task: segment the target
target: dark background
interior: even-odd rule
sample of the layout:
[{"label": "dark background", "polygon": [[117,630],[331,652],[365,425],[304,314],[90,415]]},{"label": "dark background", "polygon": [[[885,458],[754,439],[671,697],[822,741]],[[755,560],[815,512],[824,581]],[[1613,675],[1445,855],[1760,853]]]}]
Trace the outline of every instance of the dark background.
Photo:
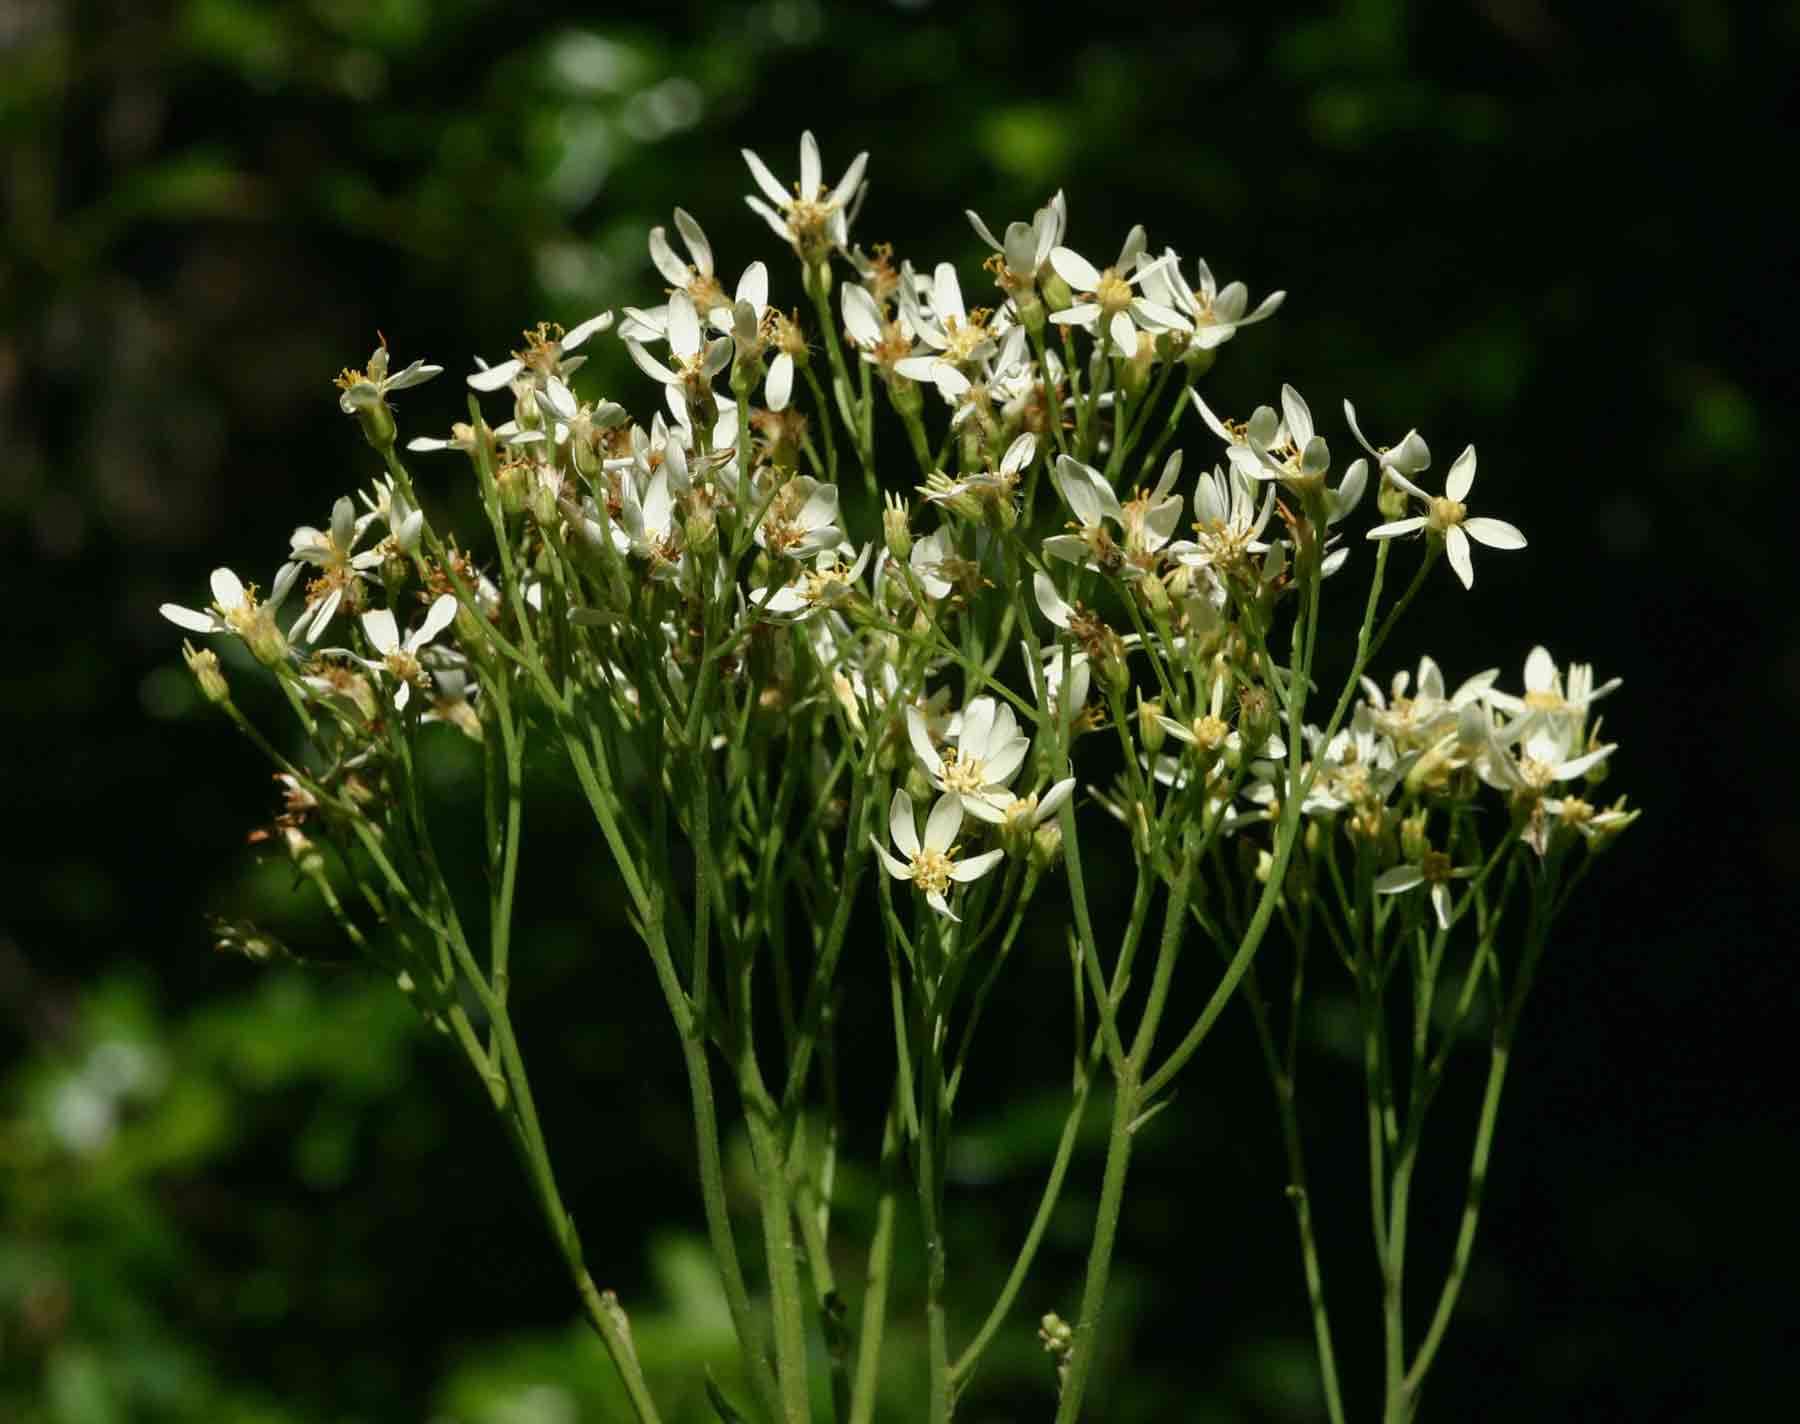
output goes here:
[{"label": "dark background", "polygon": [[[604,1358],[585,1335],[503,1139],[465,1076],[390,987],[355,969],[275,970],[212,954],[206,915],[259,916],[303,947],[329,943],[285,871],[243,843],[274,804],[259,761],[196,703],[159,602],[199,603],[215,563],[267,582],[291,530],[376,469],[328,382],[386,332],[399,359],[435,358],[452,374],[399,400],[403,435],[446,429],[472,354],[503,355],[524,323],[656,299],[642,237],[679,202],[701,218],[729,276],[762,255],[790,304],[798,285],[743,202],[742,144],[789,178],[800,129],[819,134],[830,181],[864,147],[873,184],[856,232],[925,264],[950,256],[979,301],[968,205],[997,226],[1067,189],[1073,245],[1104,261],[1131,224],[1288,305],[1224,349],[1207,395],[1239,413],[1295,382],[1343,452],[1342,394],[1375,436],[1420,426],[1442,467],[1469,440],[1480,447],[1479,507],[1525,528],[1529,552],[1481,559],[1472,596],[1439,579],[1389,669],[1431,649],[1454,678],[1497,663],[1512,681],[1533,642],[1626,679],[1605,710],[1617,788],[1646,815],[1589,881],[1540,980],[1507,1096],[1476,1266],[1426,1412],[1464,1418],[1745,1418],[1775,1390],[1793,1283],[1791,1067],[1800,659],[1794,599],[1791,118],[1800,6],[1342,3],[1259,20],[1260,9],[1071,17],[989,4],[604,7],[410,0],[72,4],[0,3],[0,586],[7,846],[0,869],[0,1418],[73,1424],[143,1419],[544,1421],[611,1416]],[[601,1282],[621,1289],[652,1367],[691,1377],[731,1352],[706,1272],[676,1052],[594,843],[548,760],[532,770],[547,809],[530,834],[519,1005],[554,1147]],[[1119,1324],[1096,1418],[1321,1418],[1268,1091],[1237,1015],[1142,1149],[1121,1243]],[[1018,1228],[1059,1099],[1028,1049],[994,1044],[957,1168],[958,1261],[979,1282]],[[1321,1021],[1308,1103],[1329,1277],[1356,1417],[1368,1417],[1377,1298],[1365,1243],[1354,1078]],[[1072,1313],[1100,1153],[1088,1150],[1014,1329],[966,1404],[974,1420],[1046,1411],[1050,1376],[1030,1324],[1046,1308]],[[1062,1063],[1059,950],[1046,944],[1013,981],[1012,1021]],[[1451,1134],[1424,1202],[1426,1262],[1459,1198],[1464,1144]],[[652,394],[604,340],[587,384],[648,413]],[[869,1184],[850,1178],[844,1208],[854,1233]],[[460,475],[450,462],[422,472],[441,499]]]}]

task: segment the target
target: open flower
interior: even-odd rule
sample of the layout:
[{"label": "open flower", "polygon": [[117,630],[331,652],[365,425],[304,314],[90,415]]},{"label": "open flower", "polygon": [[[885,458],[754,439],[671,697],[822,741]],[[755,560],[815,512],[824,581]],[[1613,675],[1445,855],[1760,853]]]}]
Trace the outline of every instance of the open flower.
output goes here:
[{"label": "open flower", "polygon": [[682,389],[690,406],[709,395],[711,382],[730,362],[733,348],[730,338],[721,337],[709,342],[703,341],[701,325],[693,300],[684,290],[671,295],[666,314],[665,333],[674,365],[666,366],[649,353],[638,339],[627,337],[625,343],[633,360],[647,375],[665,386]]},{"label": "open flower", "polygon": [[360,659],[370,670],[393,676],[398,684],[394,699],[396,710],[405,710],[414,684],[429,691],[430,685],[419,659],[420,651],[451,623],[457,610],[457,600],[453,594],[445,593],[432,604],[420,626],[402,640],[393,613],[386,609],[369,610],[362,615],[362,626],[369,643],[381,656],[379,661]]},{"label": "open flower", "polygon": [[214,601],[209,611],[196,610],[171,603],[162,604],[159,610],[165,618],[188,631],[205,634],[229,632],[243,639],[257,659],[270,667],[287,656],[287,641],[274,620],[274,614],[293,586],[301,568],[297,563],[286,563],[278,572],[267,600],[258,601],[253,586],[248,589],[232,570],[222,567],[214,570],[209,578]]},{"label": "open flower", "polygon": [[809,130],[802,134],[800,145],[801,178],[792,193],[787,192],[755,152],[745,148],[741,153],[767,203],[752,195],[745,202],[766,221],[776,235],[791,243],[802,260],[812,265],[847,243],[849,221],[864,189],[863,176],[868,156],[866,152],[858,154],[836,186],[828,192],[822,184],[822,161],[815,138]]},{"label": "open flower", "polygon": [[1014,798],[1008,786],[1029,751],[1029,740],[1020,732],[1012,708],[986,696],[973,699],[964,710],[956,744],[940,755],[918,710],[908,709],[908,733],[914,751],[934,785],[945,794],[959,800],[963,810],[981,820],[999,825]]},{"label": "open flower", "polygon": [[1116,263],[1102,271],[1076,251],[1062,245],[1053,249],[1049,264],[1077,295],[1076,303],[1050,316],[1052,323],[1080,326],[1097,336],[1103,330],[1117,353],[1132,357],[1138,352],[1138,331],[1188,330],[1188,323],[1179,312],[1134,290],[1161,269],[1167,259],[1157,259],[1147,265],[1137,265],[1148,244],[1143,227],[1137,226],[1128,234]]},{"label": "open flower", "polygon": [[1444,497],[1433,497],[1391,466],[1386,470],[1387,479],[1426,504],[1428,513],[1379,525],[1367,533],[1370,539],[1392,538],[1423,530],[1442,538],[1452,567],[1466,589],[1472,588],[1473,576],[1470,539],[1496,549],[1516,549],[1526,547],[1526,538],[1513,524],[1491,517],[1468,517],[1464,502],[1472,486],[1476,464],[1475,448],[1470,444],[1448,470]]},{"label": "open flower", "polygon": [[954,402],[971,387],[968,370],[994,351],[994,343],[984,322],[969,316],[954,267],[948,262],[938,264],[928,288],[930,303],[928,311],[918,300],[918,283],[908,266],[903,265],[899,305],[911,328],[931,351],[899,360],[894,369],[914,380],[933,382],[947,401]]},{"label": "open flower", "polygon": [[869,839],[889,874],[896,879],[909,880],[925,894],[928,905],[940,914],[960,923],[960,918],[951,910],[947,897],[953,883],[968,883],[981,877],[1003,858],[1004,851],[996,850],[958,860],[954,843],[962,822],[962,808],[956,795],[941,796],[930,810],[922,842],[918,833],[913,799],[903,790],[896,790],[890,809],[890,832],[894,846],[907,858],[903,860],[890,853],[872,834]]},{"label": "open flower", "polygon": [[1426,849],[1418,863],[1396,866],[1377,877],[1373,885],[1379,894],[1403,893],[1423,885],[1429,885],[1429,895],[1440,929],[1450,929],[1450,894],[1448,885],[1451,880],[1470,878],[1476,874],[1476,867],[1453,867],[1450,858],[1441,852]]},{"label": "open flower", "polygon": [[[1197,287],[1190,287],[1180,273],[1178,258],[1171,248],[1165,250],[1164,261],[1145,277],[1143,288],[1146,297],[1180,314],[1192,328],[1191,347],[1197,350],[1212,350],[1232,338],[1238,328],[1262,321],[1275,313],[1286,297],[1283,291],[1272,292],[1252,311],[1248,311],[1248,290],[1244,283],[1233,281],[1220,290],[1206,261],[1198,260]],[[1146,254],[1139,258],[1140,266],[1152,265]]]},{"label": "open flower", "polygon": [[674,211],[674,223],[691,261],[684,263],[671,247],[663,227],[657,226],[650,230],[648,244],[651,259],[660,274],[676,288],[687,291],[698,310],[710,316],[715,310],[728,304],[724,291],[715,274],[713,252],[704,231],[693,217],[678,206]]},{"label": "open flower", "polygon": [[443,367],[416,360],[398,372],[388,373],[389,358],[386,342],[384,338],[371,355],[365,368],[359,371],[345,369],[335,381],[342,391],[339,400],[340,409],[347,415],[385,405],[387,393],[417,385],[429,380],[442,373]]}]

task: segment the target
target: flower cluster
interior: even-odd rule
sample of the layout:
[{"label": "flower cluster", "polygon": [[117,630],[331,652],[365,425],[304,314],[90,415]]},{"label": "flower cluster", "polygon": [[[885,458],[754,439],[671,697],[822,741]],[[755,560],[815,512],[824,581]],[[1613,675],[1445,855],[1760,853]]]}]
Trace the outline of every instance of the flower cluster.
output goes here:
[{"label": "flower cluster", "polygon": [[[1156,887],[1174,904],[1165,954],[1188,932],[1211,934],[1239,976],[1279,907],[1296,936],[1333,897],[1325,923],[1366,995],[1384,935],[1473,933],[1490,964],[1501,900],[1517,882],[1551,903],[1565,863],[1608,846],[1638,813],[1595,798],[1614,758],[1593,707],[1619,685],[1534,647],[1516,688],[1488,670],[1451,687],[1433,658],[1379,686],[1368,669],[1439,560],[1471,591],[1474,549],[1523,550],[1515,525],[1468,509],[1477,460],[1468,446],[1430,494],[1431,447],[1417,429],[1379,446],[1342,402],[1356,457],[1335,468],[1330,432],[1292,384],[1246,413],[1224,411],[1199,388],[1226,344],[1279,308],[1132,226],[1104,267],[1081,252],[1064,195],[999,231],[968,215],[991,254],[979,273],[854,240],[868,186],[862,154],[828,188],[818,144],[805,134],[792,189],[749,152],[750,206],[800,262],[790,307],[763,259],[730,264],[686,208],[646,237],[662,299],[528,329],[510,356],[465,373],[469,417],[401,444],[390,397],[442,373],[420,360],[390,374],[387,344],[337,382],[381,468],[318,526],[298,526],[266,595],[221,567],[205,609],[165,603],[165,617],[222,647],[187,654],[204,692],[279,761],[286,798],[274,831],[344,924],[460,1040],[503,1104],[519,1087],[463,1021],[462,985],[501,1018],[527,744],[549,746],[583,792],[685,1037],[743,1045],[761,1033],[693,1017],[711,996],[709,934],[744,982],[770,962],[790,997],[787,918],[797,904],[815,915],[813,998],[782,1002],[787,1035],[824,1010],[855,907],[874,912],[919,1004],[900,1058],[944,1052],[947,1007],[980,954],[997,972],[1043,886],[1066,885],[1077,940],[1076,1023],[1092,1000],[1110,1038]],[[422,737],[455,733],[482,744],[495,966],[479,966],[433,843],[413,755]],[[1139,892],[1115,970],[1103,970],[1078,858],[1096,835],[1138,874]],[[249,723],[224,674],[233,642],[278,678],[301,733],[291,755]],[[333,890],[323,843],[369,874],[364,896],[385,933],[365,936]],[[601,337],[616,339],[643,380],[634,390],[599,390],[583,367]],[[472,490],[484,525],[465,543],[441,522],[444,469]],[[454,456],[417,481],[401,452]],[[1063,1368],[1078,1397],[1087,1361],[1072,1345]],[[1320,686],[1322,668],[1352,665],[1341,694]],[[1350,534],[1372,488],[1380,522]],[[926,1132],[927,1108],[907,1105],[908,1131]],[[876,446],[890,427],[906,436],[900,454]],[[802,1054],[783,1113],[807,1084]]]}]

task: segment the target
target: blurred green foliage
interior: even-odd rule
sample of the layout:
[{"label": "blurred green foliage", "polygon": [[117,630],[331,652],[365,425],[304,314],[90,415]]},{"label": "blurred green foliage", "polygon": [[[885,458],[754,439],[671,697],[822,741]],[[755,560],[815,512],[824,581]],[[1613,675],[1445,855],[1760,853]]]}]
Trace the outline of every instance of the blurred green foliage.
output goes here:
[{"label": "blurred green foliage", "polygon": [[[874,186],[860,231],[924,260],[979,257],[960,208],[1005,221],[1067,186],[1078,245],[1104,250],[1134,221],[1228,275],[1292,293],[1280,320],[1232,344],[1216,378],[1228,409],[1266,398],[1278,380],[1352,397],[1379,429],[1417,421],[1443,450],[1473,438],[1535,549],[1434,614],[1431,647],[1516,666],[1539,624],[1629,682],[1622,732],[1652,821],[1567,936],[1503,1130],[1480,1266],[1432,1404],[1460,1417],[1741,1413],[1759,1399],[1785,1308],[1759,1213],[1721,1210],[1729,1184],[1791,1175],[1795,1137],[1746,1089],[1783,1006],[1771,928],[1791,923],[1800,826],[1750,719],[1791,726],[1800,700],[1800,643],[1776,485],[1792,442],[1791,359],[1769,314],[1792,298],[1790,202],[1765,161],[1800,44],[1800,7],[1672,3],[1574,13],[1524,0],[1465,7],[1351,0],[1276,19],[1253,7],[1079,23],[992,2],[830,7],[808,0],[576,8],[489,0],[18,0],[0,14],[0,409],[5,789],[15,820],[0,939],[0,1418],[27,1424],[436,1418],[467,1424],[550,1424],[619,1416],[602,1352],[582,1330],[495,1124],[392,987],[351,966],[261,967],[208,955],[206,913],[265,921],[302,955],[339,955],[285,873],[242,845],[272,805],[258,762],[197,705],[155,605],[190,600],[214,562],[271,571],[286,534],[371,468],[328,383],[385,329],[402,359],[500,353],[521,324],[653,296],[642,235],[678,201],[700,214],[728,266],[762,252],[736,147],[781,155],[811,125],[834,163],[871,148]],[[597,1275],[620,1289],[673,1418],[706,1419],[705,1372],[733,1395],[728,1335],[696,1236],[688,1132],[668,1030],[648,1016],[646,968],[616,949],[617,908],[581,818],[540,766],[519,1009]],[[1318,1401],[1273,1134],[1259,1080],[1217,1081],[1203,1064],[1141,1159],[1098,1418],[1313,1419]],[[1031,1053],[995,1044],[954,1164],[964,1320],[976,1319],[1055,1127],[1055,1086],[1030,1078]],[[1046,1281],[965,1401],[972,1420],[1041,1408],[1051,1382],[1032,1319],[1073,1298],[1096,1174],[1090,1152],[1046,1251]],[[1058,1043],[1059,949],[1022,954],[1012,1013],[1020,1039]],[[1353,1183],[1357,1137],[1327,1015],[1317,1026],[1319,1124]],[[1346,1254],[1331,1289],[1372,1292],[1353,1192],[1317,1208]],[[403,403],[409,433],[447,426],[461,397],[429,387]],[[612,351],[594,364],[601,388],[639,391]],[[907,1256],[896,1302],[902,1330],[920,1267]],[[851,1175],[843,1208],[854,1225],[873,1189]],[[1716,787],[1729,788],[1736,828],[1719,836]]]}]

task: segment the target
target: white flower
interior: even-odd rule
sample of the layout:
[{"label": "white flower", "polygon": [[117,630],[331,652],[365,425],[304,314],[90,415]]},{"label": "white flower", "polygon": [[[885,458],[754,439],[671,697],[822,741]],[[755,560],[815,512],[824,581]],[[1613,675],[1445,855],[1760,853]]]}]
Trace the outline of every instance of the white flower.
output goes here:
[{"label": "white flower", "polygon": [[718,309],[727,305],[723,290],[715,274],[713,253],[706,235],[696,220],[678,206],[674,211],[675,225],[691,260],[685,263],[677,256],[668,242],[665,229],[660,226],[651,228],[648,239],[649,254],[658,272],[676,288],[687,291],[698,309],[716,322]]},{"label": "white flower", "polygon": [[741,153],[767,203],[753,195],[746,198],[747,204],[765,220],[776,235],[790,242],[804,262],[815,263],[847,243],[849,221],[864,192],[863,175],[868,156],[866,152],[858,154],[836,186],[828,192],[823,185],[821,156],[814,136],[807,130],[800,139],[801,177],[793,193],[786,192],[757,154],[745,148]]},{"label": "white flower", "polygon": [[[1360,705],[1367,709],[1371,725],[1404,749],[1422,749],[1435,741],[1454,725],[1463,706],[1494,696],[1490,690],[1499,670],[1490,669],[1466,679],[1453,693],[1448,693],[1441,668],[1428,654],[1420,658],[1415,684],[1404,669],[1394,675],[1386,696],[1374,681],[1366,676],[1361,680],[1366,700]],[[1409,697],[1409,683],[1414,684]]]},{"label": "white flower", "polygon": [[1077,779],[1071,776],[1055,783],[1040,796],[1036,794],[1013,800],[1007,805],[1004,815],[1004,823],[1008,832],[1033,829],[1058,814],[1063,804],[1071,798]]},{"label": "white flower", "polygon": [[856,582],[865,570],[874,548],[871,543],[858,552],[845,545],[819,552],[810,567],[803,567],[793,580],[770,591],[752,606],[757,613],[778,617],[805,619],[843,603],[857,592]]},{"label": "white flower", "polygon": [[418,653],[453,621],[458,602],[452,593],[438,596],[418,628],[401,640],[393,613],[386,609],[369,610],[362,615],[362,626],[369,643],[381,656],[379,661],[360,659],[371,671],[384,672],[394,677],[399,685],[394,698],[396,710],[404,710],[408,703],[412,686],[416,684],[428,690],[430,685],[419,660]]},{"label": "white flower", "polygon": [[1397,446],[1377,448],[1370,443],[1361,431],[1354,407],[1346,398],[1343,403],[1345,417],[1356,439],[1368,453],[1376,459],[1378,466],[1384,473],[1391,469],[1406,477],[1417,476],[1430,466],[1430,453],[1426,442],[1416,429],[1409,430]]},{"label": "white flower", "polygon": [[203,634],[231,632],[246,641],[264,662],[273,660],[263,654],[272,653],[277,660],[285,650],[285,643],[272,617],[293,586],[300,571],[300,564],[289,562],[278,571],[267,600],[258,601],[253,588],[247,588],[230,568],[216,568],[209,578],[214,600],[210,611],[195,610],[171,603],[161,604],[159,611],[165,618],[188,631]]},{"label": "white flower", "polygon": [[675,364],[667,367],[650,354],[639,340],[628,336],[625,341],[629,354],[642,371],[663,385],[682,389],[690,402],[708,393],[711,381],[730,363],[733,349],[731,338],[723,337],[705,343],[695,304],[686,291],[676,291],[667,306],[665,335]]},{"label": "white flower", "polygon": [[1549,650],[1540,645],[1531,650],[1524,666],[1525,695],[1518,697],[1496,690],[1487,693],[1490,704],[1518,713],[1532,712],[1584,716],[1588,707],[1620,686],[1622,680],[1615,677],[1596,687],[1592,664],[1570,663],[1566,683]]},{"label": "white flower", "polygon": [[300,526],[289,536],[292,558],[320,569],[321,577],[310,587],[307,608],[290,631],[311,644],[324,632],[351,587],[359,583],[361,572],[380,564],[385,556],[379,546],[353,553],[355,543],[367,526],[367,520],[358,520],[352,500],[346,495],[335,501],[330,527],[323,531],[310,526]]},{"label": "white flower", "polygon": [[491,366],[477,356],[477,371],[465,378],[470,388],[486,394],[509,386],[523,378],[534,390],[544,394],[554,410],[574,413],[577,405],[565,382],[585,362],[586,356],[569,356],[595,335],[611,329],[615,314],[606,310],[566,331],[550,322],[525,333],[526,346],[507,360]]},{"label": "white flower", "polygon": [[1225,573],[1244,564],[1250,556],[1266,553],[1270,545],[1260,540],[1274,509],[1275,485],[1267,484],[1259,507],[1250,480],[1235,467],[1228,472],[1217,467],[1211,472],[1201,474],[1193,496],[1196,538],[1171,548],[1181,563],[1193,568],[1213,568]]},{"label": "white flower", "polygon": [[[1114,491],[1099,471],[1066,455],[1059,455],[1051,470],[1052,480],[1076,521],[1076,533],[1050,536],[1043,541],[1044,554],[1094,569],[1116,574],[1123,562],[1123,554],[1116,539],[1106,527],[1107,519],[1123,528],[1125,514]],[[1179,500],[1173,518],[1179,519]]]},{"label": "white flower", "polygon": [[[731,311],[732,329],[739,349],[754,352],[763,349],[765,319],[769,313],[767,268],[761,261],[754,261],[745,271],[739,281]],[[778,349],[768,366],[765,381],[765,400],[769,410],[779,412],[786,409],[791,400],[795,371],[794,357],[787,349]]]},{"label": "white flower", "polygon": [[836,485],[817,481],[809,476],[794,476],[786,481],[772,497],[754,533],[756,543],[773,555],[800,558],[833,548],[844,542],[844,534],[839,525],[839,495]]},{"label": "white flower", "polygon": [[613,526],[615,543],[622,551],[647,560],[651,578],[673,578],[680,571],[682,556],[682,528],[671,490],[669,465],[666,461],[650,479],[640,500],[634,480],[622,481],[620,518]]},{"label": "white flower", "polygon": [[946,400],[953,403],[970,388],[970,379],[964,368],[971,368],[994,351],[994,343],[983,322],[969,320],[954,267],[946,261],[937,265],[930,286],[930,310],[919,304],[918,282],[908,264],[903,264],[899,296],[900,308],[917,337],[933,350],[930,354],[904,358],[895,363],[895,370],[911,379],[933,382]]},{"label": "white flower", "polygon": [[1472,485],[1477,461],[1473,444],[1455,460],[1446,477],[1445,497],[1432,497],[1391,466],[1386,472],[1388,479],[1426,504],[1429,513],[1383,524],[1368,532],[1368,539],[1388,539],[1424,529],[1442,537],[1452,567],[1465,589],[1472,588],[1473,574],[1469,543],[1470,539],[1496,549],[1516,549],[1526,547],[1526,538],[1512,523],[1489,517],[1468,517],[1464,501]]},{"label": "white flower", "polygon": [[[1285,291],[1274,291],[1246,316],[1248,290],[1242,282],[1232,282],[1220,290],[1206,261],[1198,260],[1198,289],[1189,287],[1179,270],[1179,261],[1172,249],[1165,249],[1164,262],[1155,265],[1155,270],[1146,274],[1143,289],[1148,297],[1180,314],[1192,329],[1191,346],[1199,350],[1213,349],[1232,338],[1238,328],[1262,321],[1275,313],[1285,299]],[[1148,265],[1147,256],[1139,256],[1140,265]]]},{"label": "white flower", "polygon": [[964,811],[984,821],[999,825],[1013,799],[1008,784],[1017,773],[1029,749],[1029,741],[1020,731],[1011,707],[985,696],[973,699],[964,710],[955,746],[940,756],[917,709],[908,708],[908,731],[912,747],[933,784],[948,796],[959,798]]},{"label": "white flower", "polygon": [[955,586],[952,579],[945,577],[945,568],[956,560],[956,552],[948,526],[940,526],[937,530],[914,541],[908,557],[909,569],[927,598],[935,601],[947,597]]},{"label": "white flower", "polygon": [[1426,850],[1419,863],[1394,867],[1375,878],[1374,887],[1381,894],[1398,894],[1428,883],[1430,898],[1440,929],[1450,929],[1450,898],[1448,882],[1454,879],[1465,879],[1476,875],[1476,867],[1453,867],[1449,857],[1440,852]]},{"label": "white flower", "polygon": [[1050,316],[1052,323],[1080,326],[1094,334],[1103,329],[1118,353],[1132,357],[1138,350],[1138,331],[1188,330],[1188,324],[1178,311],[1131,290],[1155,274],[1168,259],[1158,259],[1146,266],[1137,263],[1148,243],[1142,226],[1135,226],[1128,235],[1114,265],[1102,271],[1075,250],[1060,245],[1051,252],[1050,265],[1078,296],[1075,304]]},{"label": "white flower", "polygon": [[347,414],[355,414],[358,410],[372,409],[385,403],[387,393],[417,385],[429,380],[442,373],[443,367],[416,360],[399,372],[388,374],[389,356],[384,338],[362,371],[345,370],[336,380],[342,391],[339,401],[340,409]]},{"label": "white flower", "polygon": [[962,807],[954,794],[940,797],[929,812],[923,842],[918,834],[914,804],[905,790],[896,790],[890,809],[890,832],[893,843],[907,859],[896,858],[871,834],[870,841],[888,872],[894,879],[909,880],[923,892],[931,909],[959,923],[946,898],[953,883],[968,883],[981,877],[1004,857],[1000,849],[960,860],[956,858],[955,840],[962,823]]},{"label": "white flower", "polygon": [[1035,283],[1046,268],[1054,249],[1061,244],[1067,225],[1067,205],[1060,189],[1045,206],[1037,210],[1030,225],[1015,221],[1007,226],[1003,240],[997,240],[983,221],[973,210],[966,210],[966,215],[978,237],[1002,257],[1003,269],[1000,285],[1015,296]]}]

